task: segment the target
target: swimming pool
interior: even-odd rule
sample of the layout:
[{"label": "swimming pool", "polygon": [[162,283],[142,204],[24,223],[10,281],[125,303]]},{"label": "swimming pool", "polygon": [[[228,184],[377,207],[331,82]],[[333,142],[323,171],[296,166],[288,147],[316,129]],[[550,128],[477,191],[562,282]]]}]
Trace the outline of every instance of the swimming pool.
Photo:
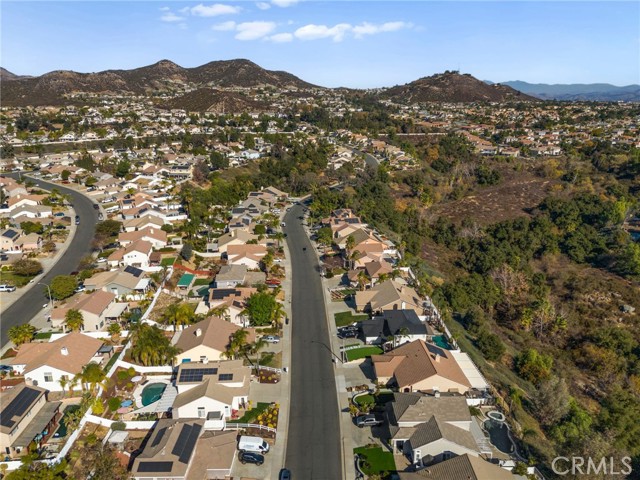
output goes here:
[{"label": "swimming pool", "polygon": [[142,392],[141,397],[142,406],[146,406],[157,401],[161,398],[162,394],[166,388],[167,384],[163,383],[152,383],[152,384],[145,386]]},{"label": "swimming pool", "polygon": [[512,454],[514,450],[513,442],[511,440],[509,436],[509,428],[505,423],[492,419],[484,421],[484,427],[487,431],[489,433],[490,441],[497,449],[506,454]]},{"label": "swimming pool", "polygon": [[449,344],[446,339],[446,335],[440,335],[432,337],[432,339],[433,343],[437,346],[444,349],[451,349],[450,345]]}]

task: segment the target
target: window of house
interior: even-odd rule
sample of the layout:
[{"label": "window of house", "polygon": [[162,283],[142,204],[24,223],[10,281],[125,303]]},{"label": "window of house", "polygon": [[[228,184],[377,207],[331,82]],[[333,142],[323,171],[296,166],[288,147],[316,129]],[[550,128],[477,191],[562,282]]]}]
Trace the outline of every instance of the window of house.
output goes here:
[{"label": "window of house", "polygon": [[44,381],[47,382],[53,382],[53,374],[50,372],[45,372],[44,375]]},{"label": "window of house", "polygon": [[200,356],[200,361],[203,362],[203,363],[208,361],[208,357],[206,356]]}]

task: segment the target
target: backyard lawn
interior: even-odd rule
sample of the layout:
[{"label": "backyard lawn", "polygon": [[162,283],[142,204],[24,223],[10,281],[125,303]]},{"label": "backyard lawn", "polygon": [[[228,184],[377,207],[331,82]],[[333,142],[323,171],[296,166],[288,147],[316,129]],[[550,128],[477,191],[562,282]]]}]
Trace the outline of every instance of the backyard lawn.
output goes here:
[{"label": "backyard lawn", "polygon": [[362,460],[360,464],[363,471],[366,475],[372,475],[384,472],[390,473],[396,470],[393,454],[378,447],[359,447],[354,449],[354,453],[360,455]]},{"label": "backyard lawn", "polygon": [[176,259],[177,258],[171,257],[166,257],[161,260],[161,266],[167,266],[165,267],[171,266],[175,263]]},{"label": "backyard lawn", "polygon": [[354,315],[350,310],[345,312],[341,312],[334,314],[335,322],[337,327],[341,327],[353,324],[355,322],[363,321],[369,318],[367,314],[358,314]]},{"label": "backyard lawn", "polygon": [[347,361],[351,361],[364,358],[373,355],[378,354],[382,354],[383,350],[379,347],[375,346],[365,346],[360,348],[349,350],[346,351],[346,355]]},{"label": "backyard lawn", "polygon": [[243,416],[235,420],[228,421],[228,423],[253,423],[259,415],[268,409],[271,403],[258,402],[256,406],[251,409],[246,411]]}]

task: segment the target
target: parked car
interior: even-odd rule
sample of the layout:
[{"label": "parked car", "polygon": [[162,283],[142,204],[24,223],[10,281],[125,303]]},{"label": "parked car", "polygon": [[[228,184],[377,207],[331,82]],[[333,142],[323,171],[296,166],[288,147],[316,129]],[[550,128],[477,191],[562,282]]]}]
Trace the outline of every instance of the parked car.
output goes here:
[{"label": "parked car", "polygon": [[9,372],[13,371],[13,367],[12,366],[4,365],[0,365],[0,372]]},{"label": "parked car", "polygon": [[357,338],[358,336],[358,332],[356,331],[349,330],[347,331],[339,331],[337,335],[340,338]]},{"label": "parked car", "polygon": [[86,290],[86,286],[85,288],[84,284],[79,284],[74,291],[75,293],[79,293],[82,292]]},{"label": "parked car", "polygon": [[98,204],[93,204],[93,208],[96,210],[100,210],[98,209],[100,208]]},{"label": "parked car", "polygon": [[80,224],[80,217],[81,216],[77,215],[75,217],[75,224],[78,225]]},{"label": "parked car", "polygon": [[280,339],[280,337],[276,335],[268,335],[262,337],[263,340],[268,343],[272,343],[276,344],[279,343]]},{"label": "parked car", "polygon": [[64,217],[65,215],[65,213],[63,212],[58,212],[54,214],[54,217]]},{"label": "parked car", "polygon": [[377,419],[374,415],[370,414],[368,415],[364,415],[356,417],[356,425],[360,428],[367,426],[376,426],[382,424],[384,420]]},{"label": "parked car", "polygon": [[280,470],[279,476],[279,480],[291,480],[291,474],[289,470],[285,468],[284,468]]},{"label": "parked car", "polygon": [[249,452],[241,450],[238,455],[239,460],[242,464],[251,463],[258,465],[262,465],[264,462],[264,456],[260,454],[252,452]]},{"label": "parked car", "polygon": [[267,453],[270,448],[269,444],[262,438],[257,436],[248,436],[244,435],[240,437],[238,444],[238,450],[247,452],[262,453]]},{"label": "parked car", "polygon": [[3,284],[4,285],[0,285],[0,292],[12,292],[16,290],[16,288],[15,286]]}]

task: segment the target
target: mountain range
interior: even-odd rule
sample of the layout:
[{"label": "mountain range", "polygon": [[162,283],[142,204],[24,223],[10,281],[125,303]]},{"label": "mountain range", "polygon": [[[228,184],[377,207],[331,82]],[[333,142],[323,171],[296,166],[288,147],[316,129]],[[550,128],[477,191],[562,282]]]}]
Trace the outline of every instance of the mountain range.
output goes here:
[{"label": "mountain range", "polygon": [[[584,101],[617,101],[636,102],[640,101],[640,85],[617,86],[605,83],[585,84],[534,84],[522,81],[508,81],[501,83],[527,94],[545,100]],[[493,82],[485,82],[489,84],[493,84]]]},{"label": "mountain range", "polygon": [[[299,90],[319,89],[330,90],[307,82],[287,72],[267,70],[246,59],[237,59],[211,62],[194,68],[184,68],[166,59],[151,65],[129,70],[110,70],[94,73],[81,73],[65,70],[53,71],[40,76],[18,76],[0,67],[0,80],[2,84],[2,102],[3,106],[50,105],[62,105],[79,102],[71,96],[81,94],[150,95],[159,106],[199,111],[235,112],[245,110],[264,110],[269,107],[238,91],[232,91],[234,87],[250,88],[271,87],[289,96],[300,95]],[[377,95],[382,99],[404,104],[434,102],[481,102],[538,101],[542,99],[589,100],[603,99],[605,91],[609,100],[632,100],[640,96],[640,86],[619,87],[603,84],[577,86],[532,84],[524,82],[505,82],[501,84],[479,80],[468,74],[461,74],[455,70],[421,78],[409,83],[379,90]],[[359,90],[334,89],[348,95]]]}]

